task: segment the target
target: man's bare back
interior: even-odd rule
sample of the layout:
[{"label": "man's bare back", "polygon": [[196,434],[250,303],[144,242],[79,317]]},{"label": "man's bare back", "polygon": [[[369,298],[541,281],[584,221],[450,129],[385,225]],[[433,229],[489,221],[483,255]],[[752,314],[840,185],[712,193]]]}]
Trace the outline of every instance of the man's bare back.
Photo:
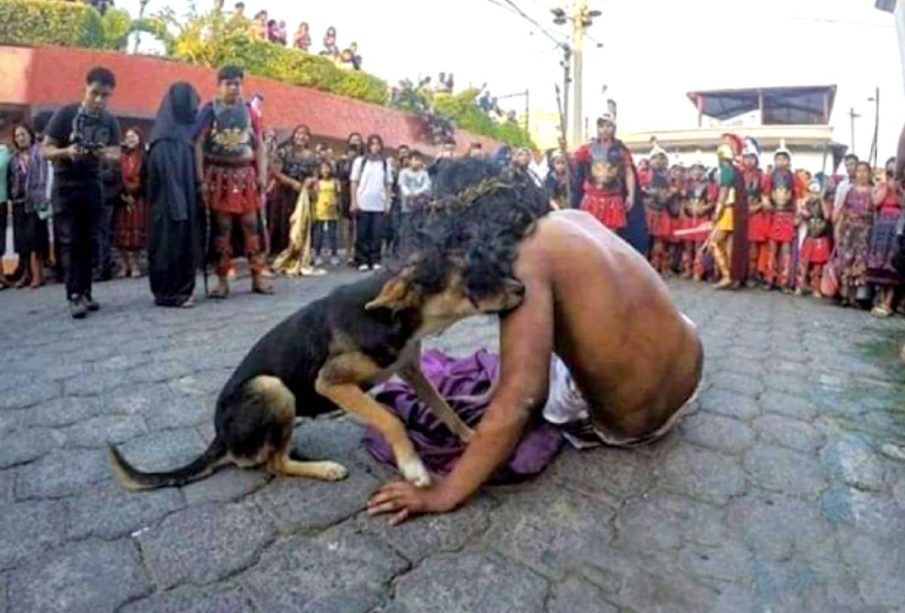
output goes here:
[{"label": "man's bare back", "polygon": [[[589,404],[592,419],[598,428],[619,437],[630,438],[640,437],[657,429],[692,396],[700,380],[703,352],[694,325],[679,313],[661,279],[638,253],[587,213],[571,210],[551,214],[540,221],[536,232],[521,244],[515,274],[529,286],[536,283],[551,286],[553,295],[553,349],[568,367]],[[501,323],[501,337],[508,346],[507,336],[521,334],[517,311]],[[530,292],[526,301],[530,310]]]},{"label": "man's bare back", "polygon": [[542,408],[549,392],[551,359],[554,352],[563,360],[587,402],[593,425],[610,439],[641,440],[662,428],[693,395],[702,376],[703,350],[694,325],[677,310],[661,280],[640,255],[586,212],[567,210],[549,214],[538,221],[536,231],[520,242],[514,273],[527,286],[524,303],[500,321],[500,377],[492,399],[464,455],[446,480],[427,490],[417,490],[405,482],[389,483],[370,499],[368,509],[371,514],[392,513],[391,523],[398,523],[417,513],[448,511],[468,500],[509,456],[523,432]]}]

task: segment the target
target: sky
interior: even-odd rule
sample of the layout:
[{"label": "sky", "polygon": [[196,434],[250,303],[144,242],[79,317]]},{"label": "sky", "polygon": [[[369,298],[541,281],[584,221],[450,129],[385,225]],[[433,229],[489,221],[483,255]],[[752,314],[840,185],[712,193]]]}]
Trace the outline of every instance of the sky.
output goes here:
[{"label": "sky", "polygon": [[[693,90],[798,85],[838,85],[832,121],[835,141],[851,143],[849,108],[862,116],[856,120],[856,153],[867,156],[872,138],[874,119],[874,88],[880,86],[880,160],[892,155],[905,117],[905,96],[893,15],[877,10],[871,0],[592,0],[589,5],[602,13],[589,30],[584,69],[584,115],[594,117],[604,108],[606,97],[618,101],[620,129],[638,131],[696,126],[697,112],[684,94]],[[340,48],[357,41],[365,69],[392,83],[404,79],[453,71],[457,88],[487,83],[495,96],[530,90],[532,107],[555,112],[554,84],[563,81],[556,44],[512,9],[508,0],[348,0],[312,1],[246,0],[248,15],[266,7],[274,18],[286,20],[291,34],[301,20],[311,24],[313,45],[317,48],[328,25],[336,26]],[[568,26],[554,26],[550,9],[570,1],[511,0],[518,7],[561,41],[568,39]],[[149,0],[148,13],[168,5],[180,12],[188,3],[163,0]],[[139,0],[121,0],[117,4],[137,15]],[[521,98],[508,103],[520,113],[525,106]]]}]

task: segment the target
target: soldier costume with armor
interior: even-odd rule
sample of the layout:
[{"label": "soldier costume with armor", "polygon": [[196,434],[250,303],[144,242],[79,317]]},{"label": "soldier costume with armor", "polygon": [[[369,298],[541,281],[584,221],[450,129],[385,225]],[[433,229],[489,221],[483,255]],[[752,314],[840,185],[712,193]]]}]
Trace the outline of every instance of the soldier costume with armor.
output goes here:
[{"label": "soldier costume with armor", "polygon": [[[231,241],[234,224],[241,226],[245,250],[252,276],[252,288],[255,293],[272,293],[272,288],[263,275],[266,265],[265,255],[261,239],[258,216],[262,201],[262,183],[261,168],[265,168],[266,160],[260,160],[263,131],[260,118],[240,97],[230,104],[219,98],[204,106],[199,116],[196,133],[202,154],[201,159],[203,171],[201,187],[204,200],[210,211],[216,261],[215,270],[220,282],[211,295],[215,298],[225,298],[229,292],[227,279],[232,263],[233,251]],[[243,81],[241,70],[224,68],[219,77],[221,85],[226,81]]]},{"label": "soldier costume with armor", "polygon": [[801,208],[798,221],[806,225],[806,235],[799,256],[798,280],[796,293],[803,294],[809,287],[815,296],[821,297],[820,282],[824,267],[830,258],[831,252],[830,223],[831,210],[824,198],[819,181],[812,181],[809,187],[809,193],[806,201]]},{"label": "soldier costume with armor", "polygon": [[662,274],[669,269],[668,246],[674,230],[671,216],[669,211],[670,201],[673,195],[671,187],[667,153],[656,144],[651,151],[650,156],[651,171],[649,182],[642,186],[642,197],[647,214],[648,227],[651,235],[651,247],[649,258],[651,265]]},{"label": "soldier costume with armor", "polygon": [[[597,119],[598,135],[576,151],[573,157],[575,172],[575,188],[573,192],[573,205],[591,212],[604,224],[622,224],[617,233],[638,251],[646,255],[649,241],[643,208],[635,205],[640,193],[637,173],[631,153],[625,145],[615,137],[615,116],[606,112]],[[595,163],[599,174],[606,169],[611,173],[615,170],[615,177],[606,190],[608,212],[605,216],[599,204],[592,204],[601,194],[592,194],[586,203],[587,188],[591,183]]]},{"label": "soldier costume with armor", "polygon": [[771,220],[770,214],[765,208],[763,199],[764,173],[759,167],[760,148],[756,140],[747,137],[743,154],[742,176],[744,180],[748,202],[749,212],[748,238],[749,242],[749,274],[748,281],[749,285],[759,281],[763,281],[767,267],[770,226]]},{"label": "soldier costume with armor", "polygon": [[691,175],[685,186],[683,202],[683,215],[680,222],[683,232],[681,237],[682,247],[682,258],[681,269],[683,277],[699,281],[703,280],[705,272],[703,252],[702,248],[707,240],[709,233],[706,227],[712,220],[714,201],[710,196],[711,191],[705,174],[705,168],[702,162],[698,161],[691,166]]},{"label": "soldier costume with armor", "polygon": [[782,142],[774,157],[776,168],[764,180],[764,198],[765,206],[770,215],[768,254],[764,281],[769,288],[778,287],[784,291],[791,291],[795,279],[792,273],[792,246],[796,236],[796,220],[797,206],[801,198],[801,187],[789,165],[780,168],[781,163],[789,162],[791,154]]}]

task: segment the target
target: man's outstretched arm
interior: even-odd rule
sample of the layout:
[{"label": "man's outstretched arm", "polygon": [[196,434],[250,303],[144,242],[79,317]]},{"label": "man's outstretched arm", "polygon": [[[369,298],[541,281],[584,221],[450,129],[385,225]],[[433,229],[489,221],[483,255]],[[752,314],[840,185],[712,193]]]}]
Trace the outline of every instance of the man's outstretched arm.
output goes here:
[{"label": "man's outstretched arm", "polygon": [[500,379],[495,393],[464,454],[449,477],[428,489],[419,490],[403,480],[386,484],[372,496],[368,503],[368,512],[373,515],[392,513],[391,523],[398,524],[415,514],[447,512],[467,501],[510,456],[536,411],[546,398],[549,381],[549,369],[553,346],[553,295],[549,284],[540,274],[535,282],[521,277],[526,286],[525,302],[501,321],[501,350]]}]

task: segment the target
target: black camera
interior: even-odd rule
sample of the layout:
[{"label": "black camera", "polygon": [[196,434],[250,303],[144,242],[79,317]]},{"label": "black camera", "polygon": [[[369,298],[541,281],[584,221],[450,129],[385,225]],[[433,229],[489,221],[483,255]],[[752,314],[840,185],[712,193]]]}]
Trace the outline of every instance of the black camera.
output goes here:
[{"label": "black camera", "polygon": [[86,138],[85,122],[87,118],[84,112],[80,110],[76,116],[73,125],[73,130],[70,136],[71,145],[75,145],[81,149],[87,154],[97,156],[100,152],[106,148],[106,144],[95,142]]}]

